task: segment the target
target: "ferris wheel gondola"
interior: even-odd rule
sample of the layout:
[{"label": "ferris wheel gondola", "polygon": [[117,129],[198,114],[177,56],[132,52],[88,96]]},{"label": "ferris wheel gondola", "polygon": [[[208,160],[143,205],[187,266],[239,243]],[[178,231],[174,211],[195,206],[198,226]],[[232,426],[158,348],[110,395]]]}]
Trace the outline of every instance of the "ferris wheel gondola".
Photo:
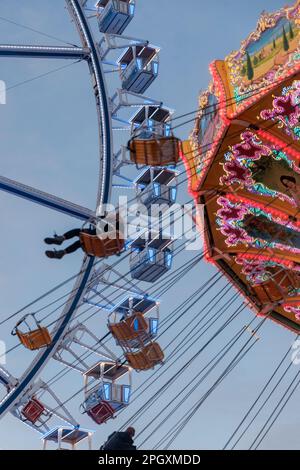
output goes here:
[{"label": "ferris wheel gondola", "polygon": [[119,35],[122,34],[134,16],[135,10],[135,0],[100,0],[96,2],[96,6],[99,10],[99,16],[98,23],[100,32],[104,33],[115,34]]},{"label": "ferris wheel gondola", "polygon": [[[103,424],[109,419],[114,417],[116,413],[128,405],[130,398],[132,384],[131,373],[131,367],[112,362],[98,362],[83,374],[84,378],[84,391],[85,399],[82,408],[96,424]],[[92,386],[89,384],[97,380],[97,384]]]},{"label": "ferris wheel gondola", "polygon": [[156,337],[158,333],[159,323],[159,304],[155,300],[148,298],[142,298],[135,296],[122,301],[108,316],[108,325],[109,329],[119,345],[122,346],[137,349],[142,348]]}]

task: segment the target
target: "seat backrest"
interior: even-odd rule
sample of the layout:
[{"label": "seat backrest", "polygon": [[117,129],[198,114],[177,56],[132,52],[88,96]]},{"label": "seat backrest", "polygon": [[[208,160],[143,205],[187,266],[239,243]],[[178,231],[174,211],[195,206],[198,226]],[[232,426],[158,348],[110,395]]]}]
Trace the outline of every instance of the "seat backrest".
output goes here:
[{"label": "seat backrest", "polygon": [[154,365],[163,361],[164,357],[164,354],[160,346],[157,342],[153,342],[149,344],[143,349],[143,352]]},{"label": "seat backrest", "polygon": [[80,238],[84,251],[89,255],[101,258],[110,256],[119,253],[122,249],[124,245],[124,240],[119,238],[119,235],[115,238],[100,238],[96,235],[92,235],[87,233],[81,232]]},{"label": "seat backrest", "polygon": [[109,325],[109,328],[112,334],[118,341],[122,342],[127,341],[138,338],[139,336],[143,336],[149,329],[149,324],[141,313],[135,313],[118,323]]},{"label": "seat backrest", "polygon": [[95,235],[88,234],[83,232],[81,232],[80,237],[83,249],[87,254],[93,256],[98,257],[100,258],[105,256],[104,242]]},{"label": "seat backrest", "polygon": [[136,370],[147,370],[152,368],[156,365],[163,362],[164,354],[158,343],[153,342],[144,347],[143,349],[137,352],[131,353],[133,352],[126,353],[125,356],[129,364]]},{"label": "seat backrest", "polygon": [[105,422],[109,419],[113,417],[114,413],[114,409],[112,407],[108,402],[104,401],[103,401],[97,405],[93,408],[87,411],[87,413],[97,424],[101,424]]},{"label": "seat backrest", "polygon": [[33,397],[24,407],[21,412],[24,417],[29,421],[33,423],[35,423],[45,411],[45,409],[44,405],[35,398]]},{"label": "seat backrest", "polygon": [[130,149],[130,159],[137,164],[142,164],[154,166],[159,166],[167,164],[175,164],[179,161],[180,140],[172,136],[168,137],[163,137],[156,139],[143,140],[136,138],[130,141],[129,147]]},{"label": "seat backrest", "polygon": [[120,233],[116,231],[116,238],[111,239],[109,238],[104,239],[104,242],[105,256],[109,256],[118,253],[123,249],[124,245],[124,239],[120,238]]},{"label": "seat backrest", "polygon": [[25,333],[21,333],[18,329],[16,332],[18,337],[21,343],[27,348],[31,350],[35,350],[50,345],[52,341],[51,337],[47,328],[43,327],[39,327],[38,329]]}]

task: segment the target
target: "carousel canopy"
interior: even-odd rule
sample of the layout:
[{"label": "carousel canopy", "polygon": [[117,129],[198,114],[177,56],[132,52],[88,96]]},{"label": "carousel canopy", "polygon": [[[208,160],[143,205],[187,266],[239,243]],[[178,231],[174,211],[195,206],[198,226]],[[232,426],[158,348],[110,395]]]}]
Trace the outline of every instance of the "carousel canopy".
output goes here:
[{"label": "carousel canopy", "polygon": [[258,314],[266,316],[295,331],[300,331],[300,99],[300,0],[292,7],[286,7],[273,14],[263,13],[256,28],[242,44],[239,50],[231,53],[225,60],[216,60],[210,66],[212,81],[207,91],[200,94],[199,109],[190,142],[184,146],[184,158],[189,176],[189,189],[198,203],[204,204],[204,234],[207,259],[218,267],[243,294]]}]

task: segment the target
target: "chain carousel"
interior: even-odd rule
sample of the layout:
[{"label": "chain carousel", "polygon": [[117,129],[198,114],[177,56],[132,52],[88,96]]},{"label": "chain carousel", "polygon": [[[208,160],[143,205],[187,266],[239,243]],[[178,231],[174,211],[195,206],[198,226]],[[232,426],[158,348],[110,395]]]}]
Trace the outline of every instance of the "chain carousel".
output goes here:
[{"label": "chain carousel", "polygon": [[256,29],[243,41],[239,50],[233,52],[223,60],[215,60],[210,67],[212,81],[207,90],[200,94],[198,113],[190,140],[184,144],[184,159],[189,178],[189,190],[196,202],[204,205],[204,233],[207,261],[214,264],[230,281],[245,298],[257,315],[265,316],[295,332],[300,330],[300,123],[300,1],[292,7],[286,7],[272,14],[263,13],[258,22]]}]

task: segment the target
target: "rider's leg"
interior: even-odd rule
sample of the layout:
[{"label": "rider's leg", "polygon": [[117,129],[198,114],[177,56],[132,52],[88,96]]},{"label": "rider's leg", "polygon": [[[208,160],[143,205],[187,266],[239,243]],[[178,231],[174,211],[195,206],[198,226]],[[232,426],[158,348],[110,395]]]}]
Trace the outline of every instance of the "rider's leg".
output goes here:
[{"label": "rider's leg", "polygon": [[56,251],[57,250],[51,251],[47,251],[45,252],[46,256],[52,259],[60,259],[62,258],[67,254],[73,253],[81,247],[81,243],[80,240],[77,240],[76,242],[66,248],[67,249]]},{"label": "rider's leg", "polygon": [[80,240],[77,240],[77,241],[73,243],[73,244],[69,246],[64,250],[66,254],[68,254],[72,253],[76,251],[82,246]]},{"label": "rider's leg", "polygon": [[63,235],[64,239],[67,240],[68,240],[75,237],[80,235],[81,229],[73,229],[71,230],[70,230]]},{"label": "rider's leg", "polygon": [[48,237],[44,239],[44,241],[46,244],[50,244],[61,245],[65,239],[66,240],[67,240],[79,235],[81,230],[79,229],[73,229],[60,236],[56,235],[53,237]]}]

